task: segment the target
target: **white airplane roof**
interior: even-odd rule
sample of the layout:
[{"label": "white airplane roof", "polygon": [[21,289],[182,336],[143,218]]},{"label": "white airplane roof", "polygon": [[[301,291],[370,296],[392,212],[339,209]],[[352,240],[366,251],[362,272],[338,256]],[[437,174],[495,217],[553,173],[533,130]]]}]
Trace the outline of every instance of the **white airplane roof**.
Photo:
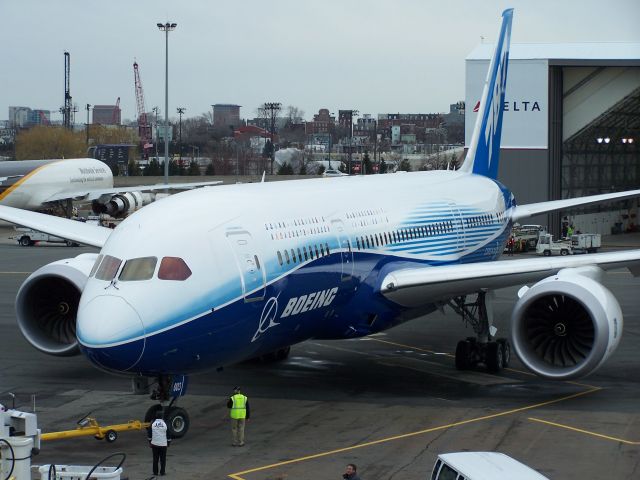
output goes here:
[{"label": "white airplane roof", "polygon": [[496,452],[455,452],[457,453],[440,454],[439,458],[470,480],[550,480],[529,467],[514,459],[504,454]]}]

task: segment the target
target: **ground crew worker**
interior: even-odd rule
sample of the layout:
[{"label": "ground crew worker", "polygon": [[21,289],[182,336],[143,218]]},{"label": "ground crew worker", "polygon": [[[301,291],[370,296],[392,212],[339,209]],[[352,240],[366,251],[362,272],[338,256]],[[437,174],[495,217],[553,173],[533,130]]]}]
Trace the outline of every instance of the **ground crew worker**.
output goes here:
[{"label": "ground crew worker", "polygon": [[513,255],[515,244],[515,239],[513,235],[511,235],[508,240],[507,244],[508,250],[508,255],[511,256]]},{"label": "ground crew worker", "polygon": [[158,463],[160,463],[160,475],[164,477],[166,468],[166,458],[167,448],[171,440],[167,434],[167,426],[163,419],[163,410],[161,409],[156,412],[156,418],[148,429],[148,438],[153,454],[153,474],[158,476]]},{"label": "ground crew worker", "polygon": [[230,415],[232,426],[232,446],[244,447],[244,437],[245,421],[250,419],[250,408],[248,398],[240,392],[240,388],[236,386],[233,390],[233,395],[228,399],[227,406],[230,410]]}]

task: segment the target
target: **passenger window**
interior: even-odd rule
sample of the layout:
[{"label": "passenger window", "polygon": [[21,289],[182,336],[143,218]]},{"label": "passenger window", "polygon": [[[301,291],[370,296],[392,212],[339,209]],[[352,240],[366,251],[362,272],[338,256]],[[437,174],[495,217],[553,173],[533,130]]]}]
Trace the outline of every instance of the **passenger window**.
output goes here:
[{"label": "passenger window", "polygon": [[290,264],[290,259],[289,254],[287,250],[284,251],[285,255],[286,263],[289,264]]},{"label": "passenger window", "polygon": [[119,276],[119,280],[124,281],[137,281],[148,280],[152,278],[154,273],[157,262],[157,257],[143,257],[141,258],[127,260]]},{"label": "passenger window", "polygon": [[96,260],[90,272],[89,277],[93,277],[96,272],[104,256],[105,255],[100,254],[96,259]]},{"label": "passenger window", "polygon": [[304,259],[307,260],[308,260],[308,256],[306,246],[303,246]]},{"label": "passenger window", "polygon": [[359,251],[361,247],[360,246],[360,241],[358,237],[356,237],[357,247]]},{"label": "passenger window", "polygon": [[100,280],[111,281],[115,276],[122,262],[120,259],[107,255],[106,255],[103,260],[96,272],[95,278]]},{"label": "passenger window", "polygon": [[278,261],[281,267],[283,265],[283,261],[282,256],[280,251],[277,252]]},{"label": "passenger window", "polygon": [[[330,253],[329,247],[327,242],[326,244],[325,242],[325,249],[328,256]],[[349,248],[350,251],[350,243],[347,241]]]},{"label": "passenger window", "polygon": [[325,254],[324,249],[322,244],[320,244],[320,250],[321,256],[324,256]]},{"label": "passenger window", "polygon": [[163,257],[158,273],[158,278],[162,280],[168,280],[183,281],[190,277],[192,273],[191,271],[182,258],[176,257]]},{"label": "passenger window", "polygon": [[314,258],[313,253],[312,247],[310,245],[309,248],[309,256],[312,260]]},{"label": "passenger window", "polygon": [[315,250],[316,258],[319,258],[320,256],[318,249],[318,247],[319,246],[315,245]]},{"label": "passenger window", "polygon": [[301,251],[299,247],[298,246],[297,250],[299,261],[302,262],[303,258],[302,252]]},{"label": "passenger window", "polygon": [[254,258],[257,269],[260,270],[261,268],[259,260],[256,254],[255,256],[254,254]]},{"label": "passenger window", "polygon": [[294,263],[298,260],[297,259],[296,254],[294,249],[291,249],[291,257]]}]

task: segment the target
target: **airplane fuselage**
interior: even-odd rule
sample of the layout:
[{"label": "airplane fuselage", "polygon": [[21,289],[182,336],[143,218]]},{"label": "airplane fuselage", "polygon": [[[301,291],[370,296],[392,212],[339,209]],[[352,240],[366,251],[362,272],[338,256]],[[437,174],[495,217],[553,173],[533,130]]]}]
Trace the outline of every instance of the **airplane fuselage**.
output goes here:
[{"label": "airplane fuselage", "polygon": [[113,189],[113,174],[106,164],[98,160],[90,158],[80,158],[63,160],[28,160],[22,161],[0,162],[0,178],[10,177],[0,183],[0,205],[29,210],[38,210],[46,208],[48,200],[55,195],[59,195],[84,189]]},{"label": "airplane fuselage", "polygon": [[77,334],[83,351],[96,364],[104,369],[135,374],[188,373],[210,369],[256,356],[311,338],[335,339],[358,337],[381,331],[437,308],[433,301],[417,310],[404,308],[384,298],[379,292],[385,272],[418,266],[490,261],[500,256],[511,228],[508,211],[515,203],[512,194],[496,181],[484,177],[451,171],[437,171],[223,186],[178,194],[150,205],[129,217],[114,231],[101,251],[100,261],[109,256],[111,264],[97,265],[84,288],[78,311]]}]

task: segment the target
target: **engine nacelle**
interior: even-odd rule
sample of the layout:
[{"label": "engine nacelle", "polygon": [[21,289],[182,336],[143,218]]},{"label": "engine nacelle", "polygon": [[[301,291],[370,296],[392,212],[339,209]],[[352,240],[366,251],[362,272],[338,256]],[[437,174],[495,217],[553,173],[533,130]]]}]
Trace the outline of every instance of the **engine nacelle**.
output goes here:
[{"label": "engine nacelle", "polygon": [[597,281],[573,269],[566,269],[539,282],[525,292],[516,304],[512,314],[512,344],[516,353],[525,366],[538,375],[549,379],[564,380],[586,376],[595,370],[614,352],[621,338],[623,327],[623,316],[618,302],[610,291]]},{"label": "engine nacelle", "polygon": [[57,261],[44,266],[30,275],[21,286],[16,297],[16,314],[19,327],[27,341],[41,352],[56,356],[71,356],[80,353],[76,335],[76,318],[80,298],[90,272],[97,258],[97,254],[82,254],[74,258]]},{"label": "engine nacelle", "polygon": [[128,193],[117,194],[113,196],[107,201],[103,203],[99,200],[94,201],[92,205],[93,211],[98,214],[105,213],[115,218],[118,218],[133,212],[154,201],[153,194],[149,193],[135,192],[126,192]]}]

